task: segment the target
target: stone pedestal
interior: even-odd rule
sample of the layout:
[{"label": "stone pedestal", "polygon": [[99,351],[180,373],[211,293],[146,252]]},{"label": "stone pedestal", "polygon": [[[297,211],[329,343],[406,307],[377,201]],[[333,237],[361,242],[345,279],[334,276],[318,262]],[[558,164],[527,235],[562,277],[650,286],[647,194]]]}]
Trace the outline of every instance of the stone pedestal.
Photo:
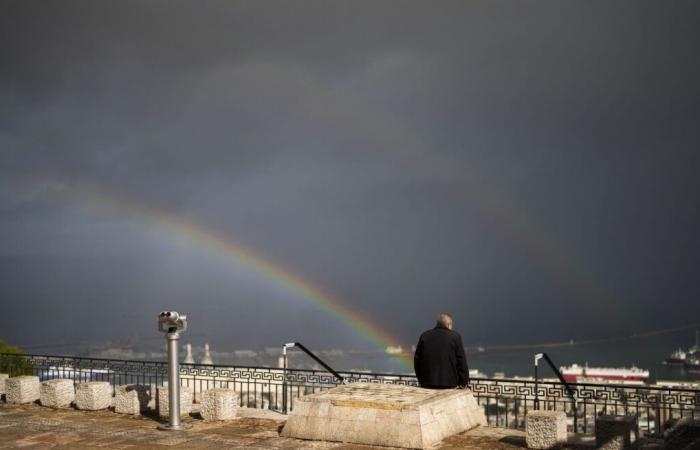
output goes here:
[{"label": "stone pedestal", "polygon": [[0,396],[1,398],[4,393],[5,395],[5,382],[9,377],[9,375],[5,373],[0,373]]},{"label": "stone pedestal", "polygon": [[220,388],[203,391],[202,396],[202,404],[200,412],[203,419],[207,421],[212,421],[227,420],[235,418],[237,409],[237,403],[238,397],[236,392],[230,389]]},{"label": "stone pedestal", "polygon": [[149,386],[141,385],[121,385],[116,387],[115,392],[115,412],[119,413],[137,415],[148,409],[148,405],[151,399],[151,391]]},{"label": "stone pedestal", "polygon": [[665,433],[664,442],[666,448],[671,449],[700,448],[700,444],[696,447],[692,447],[700,438],[700,420],[694,420],[690,417],[685,417],[680,419]]},{"label": "stone pedestal", "polygon": [[596,448],[603,450],[619,450],[636,449],[638,444],[637,440],[638,436],[637,421],[635,416],[623,416],[601,415],[596,418],[595,424]]},{"label": "stone pedestal", "polygon": [[87,382],[78,384],[76,390],[76,408],[83,410],[98,410],[105,409],[111,406],[112,402],[112,388],[109,382],[93,381],[95,382]]},{"label": "stone pedestal", "polygon": [[552,449],[562,447],[567,441],[567,429],[566,416],[565,412],[561,411],[532,410],[527,412],[526,421],[526,439],[527,447],[531,449]]},{"label": "stone pedestal", "polygon": [[[192,409],[193,399],[193,389],[189,386],[181,386],[180,391],[180,413],[181,417],[189,415]],[[168,387],[159,387],[157,395],[157,407],[160,418],[169,418],[169,394]]]},{"label": "stone pedestal", "polygon": [[75,399],[75,390],[73,380],[69,379],[52,379],[41,383],[40,390],[40,402],[43,406],[57,408],[70,406]]},{"label": "stone pedestal", "polygon": [[38,376],[21,376],[8,378],[5,383],[6,403],[21,404],[34,402],[40,399],[40,384]]},{"label": "stone pedestal", "polygon": [[445,438],[481,425],[486,425],[486,417],[469,390],[432,390],[409,386],[389,384],[355,383],[294,399],[293,408],[281,433],[285,437],[409,448],[425,448],[435,445]]}]

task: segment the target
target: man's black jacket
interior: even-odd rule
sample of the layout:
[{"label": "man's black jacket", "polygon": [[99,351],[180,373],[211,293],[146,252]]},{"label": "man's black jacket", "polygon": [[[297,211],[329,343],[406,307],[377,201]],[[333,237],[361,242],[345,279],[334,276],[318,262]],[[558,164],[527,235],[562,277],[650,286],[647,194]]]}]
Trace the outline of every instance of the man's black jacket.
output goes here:
[{"label": "man's black jacket", "polygon": [[450,330],[439,323],[435,328],[427,331],[422,334],[417,345],[414,357],[414,366],[417,377],[421,386],[435,388],[451,388],[465,385],[469,383],[469,372],[461,336],[455,331]]}]

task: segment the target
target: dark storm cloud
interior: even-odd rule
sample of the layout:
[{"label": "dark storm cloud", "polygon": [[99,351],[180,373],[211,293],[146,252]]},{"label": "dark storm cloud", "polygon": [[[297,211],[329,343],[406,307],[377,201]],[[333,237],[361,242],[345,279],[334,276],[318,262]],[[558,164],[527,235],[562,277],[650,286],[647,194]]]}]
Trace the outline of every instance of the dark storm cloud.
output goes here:
[{"label": "dark storm cloud", "polygon": [[[233,338],[257,344],[252,317],[240,316],[235,331],[216,312],[247,309],[262,300],[271,328],[285,323],[284,339],[314,327],[322,316],[264,284],[203,255],[126,215],[84,204],[61,193],[60,180],[85,183],[157,206],[233,237],[339,294],[409,342],[438,308],[453,311],[465,327],[465,338],[480,341],[569,337],[568,319],[598,323],[593,333],[604,334],[683,322],[700,292],[694,282],[700,247],[695,234],[700,221],[698,183],[700,128],[700,40],[695,2],[238,2],[2,2],[0,17],[0,248],[5,284],[0,293],[21,319],[6,332],[17,341],[34,308],[60,300],[98,314],[145,303],[155,311],[168,302],[198,313],[216,339]],[[492,331],[495,323],[512,330],[506,336]]]}]

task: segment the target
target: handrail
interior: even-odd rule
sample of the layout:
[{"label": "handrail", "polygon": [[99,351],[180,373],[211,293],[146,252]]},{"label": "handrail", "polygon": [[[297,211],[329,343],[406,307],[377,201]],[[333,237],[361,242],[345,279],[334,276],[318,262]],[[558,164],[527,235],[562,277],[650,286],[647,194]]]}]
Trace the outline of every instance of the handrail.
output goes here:
[{"label": "handrail", "polygon": [[286,361],[286,349],[288,348],[297,347],[313,359],[323,367],[337,378],[338,378],[341,383],[346,383],[345,378],[336,371],[329,366],[317,356],[313,353],[306,347],[302,344],[298,342],[294,342],[285,345],[283,349],[283,353],[285,357],[285,363]]},{"label": "handrail", "polygon": [[347,382],[343,377],[302,344],[298,342],[292,342],[284,345],[282,349],[283,351],[283,391],[282,395],[283,399],[283,411],[286,415],[288,411],[287,384],[287,349],[290,348],[297,347],[318,363],[339,380],[342,384],[346,384]]},{"label": "handrail", "polygon": [[535,397],[534,404],[535,408],[539,409],[538,384],[539,384],[538,369],[538,363],[540,359],[544,359],[558,378],[562,385],[564,386],[567,393],[571,399],[574,418],[574,430],[577,430],[577,403],[574,391],[565,379],[559,369],[555,365],[547,354],[548,353],[538,353],[534,355],[535,383]]}]

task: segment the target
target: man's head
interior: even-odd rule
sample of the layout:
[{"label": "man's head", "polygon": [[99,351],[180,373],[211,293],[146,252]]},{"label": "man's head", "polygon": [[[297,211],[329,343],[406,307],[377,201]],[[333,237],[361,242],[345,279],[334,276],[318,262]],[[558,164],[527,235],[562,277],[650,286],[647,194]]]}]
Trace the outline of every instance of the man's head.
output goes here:
[{"label": "man's head", "polygon": [[442,326],[448,329],[452,330],[453,325],[453,321],[451,316],[449,314],[445,313],[441,313],[438,318],[437,321],[438,325]]}]

